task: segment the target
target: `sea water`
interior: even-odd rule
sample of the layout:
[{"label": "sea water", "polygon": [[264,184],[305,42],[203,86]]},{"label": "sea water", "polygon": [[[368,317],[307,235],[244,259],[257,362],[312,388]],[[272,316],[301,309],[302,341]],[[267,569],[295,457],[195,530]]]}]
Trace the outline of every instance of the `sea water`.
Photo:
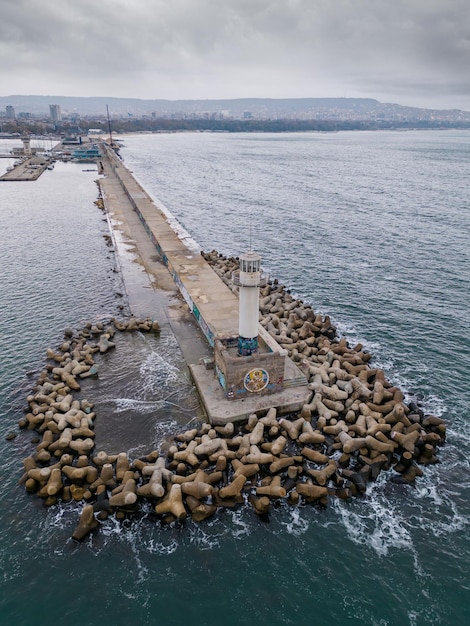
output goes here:
[{"label": "sea water", "polygon": [[[309,506],[275,506],[268,523],[261,522],[249,508],[220,512],[209,522],[162,528],[149,510],[146,515],[120,523],[110,520],[81,545],[69,540],[81,508],[77,503],[48,508],[18,485],[23,459],[33,451],[30,435],[21,432],[12,442],[1,439],[0,542],[0,624],[217,624],[444,624],[461,624],[468,620],[470,543],[469,528],[469,456],[470,284],[469,133],[461,131],[278,134],[167,134],[126,136],[121,152],[125,162],[149,193],[179,221],[201,248],[237,255],[251,246],[261,254],[264,268],[317,310],[332,317],[341,334],[373,351],[375,364],[430,413],[444,417],[448,425],[447,443],[439,451],[440,464],[427,467],[414,488],[393,484],[387,472],[367,488],[367,494],[350,502],[332,500],[325,511]],[[60,343],[64,328],[125,313],[120,280],[105,218],[95,205],[97,173],[83,171],[79,164],[58,164],[35,182],[0,183],[1,364],[0,415],[5,435],[16,427],[35,376],[42,366],[46,348]],[[168,337],[153,340],[142,336],[131,339],[110,383],[103,372],[102,411],[129,422],[125,437],[135,422],[153,445],[192,417],[191,396]]]}]

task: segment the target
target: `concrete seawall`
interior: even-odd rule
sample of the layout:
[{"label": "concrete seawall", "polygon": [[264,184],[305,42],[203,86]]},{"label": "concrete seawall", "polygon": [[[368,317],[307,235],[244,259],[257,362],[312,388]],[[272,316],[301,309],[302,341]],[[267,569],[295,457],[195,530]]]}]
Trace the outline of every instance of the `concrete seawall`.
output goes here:
[{"label": "concrete seawall", "polygon": [[137,214],[157,252],[168,269],[175,283],[201,328],[209,344],[214,347],[215,336],[233,336],[238,334],[238,299],[219,278],[215,272],[200,254],[189,249],[168,223],[168,219],[162,211],[157,208],[150,197],[109,147],[105,145],[104,149],[114,171],[133,208]]},{"label": "concrete seawall", "polygon": [[[221,424],[231,421],[247,419],[250,414],[266,410],[275,405],[281,413],[299,410],[308,399],[309,393],[306,378],[289,358],[284,358],[285,364],[284,376],[285,388],[270,395],[255,394],[235,401],[228,400],[213,370],[206,369],[202,359],[212,360],[214,356],[213,349],[217,342],[234,340],[238,335],[238,298],[227,286],[199,252],[191,249],[174,230],[169,223],[168,217],[157,207],[146,191],[142,188],[112,149],[106,144],[102,144],[106,169],[118,182],[120,193],[129,207],[126,220],[139,220],[139,228],[143,228],[152,250],[144,255],[147,259],[157,256],[167,269],[174,285],[182,296],[205,339],[203,347],[193,328],[185,336],[186,343],[190,343],[189,334],[195,339],[189,351],[176,335],[198,391],[203,407],[210,422]],[[285,356],[285,352],[260,324],[259,335],[267,352],[276,353]],[[113,199],[105,199],[105,207],[112,212]],[[153,312],[140,310],[140,315],[147,315]]]}]

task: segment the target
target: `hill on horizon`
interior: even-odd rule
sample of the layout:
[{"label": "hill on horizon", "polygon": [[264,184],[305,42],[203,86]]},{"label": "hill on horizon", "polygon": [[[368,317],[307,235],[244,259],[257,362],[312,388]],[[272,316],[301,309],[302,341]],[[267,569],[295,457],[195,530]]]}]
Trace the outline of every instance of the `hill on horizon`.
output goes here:
[{"label": "hill on horizon", "polygon": [[284,116],[316,114],[327,111],[360,116],[379,116],[385,119],[397,115],[440,115],[461,113],[470,115],[469,111],[425,109],[390,103],[383,103],[371,98],[248,98],[188,100],[147,99],[130,98],[61,96],[14,95],[0,97],[0,110],[9,105],[13,106],[17,114],[21,112],[26,112],[36,115],[49,115],[49,104],[59,104],[64,114],[76,113],[83,116],[98,115],[106,115],[107,104],[111,115],[132,116],[153,115],[160,116],[179,114],[192,115],[225,112],[229,115],[239,116],[249,111],[253,116],[280,117]]}]

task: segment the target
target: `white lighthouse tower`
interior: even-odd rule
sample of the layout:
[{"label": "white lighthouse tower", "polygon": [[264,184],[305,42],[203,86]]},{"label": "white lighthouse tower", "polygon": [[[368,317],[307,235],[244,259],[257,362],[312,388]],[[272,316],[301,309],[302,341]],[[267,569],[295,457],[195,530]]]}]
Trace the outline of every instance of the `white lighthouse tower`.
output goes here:
[{"label": "white lighthouse tower", "polygon": [[259,287],[266,285],[267,276],[261,274],[260,269],[261,257],[255,252],[250,250],[240,256],[240,269],[234,277],[235,284],[239,285],[239,321],[238,354],[241,356],[249,356],[257,352],[258,348],[259,299]]}]

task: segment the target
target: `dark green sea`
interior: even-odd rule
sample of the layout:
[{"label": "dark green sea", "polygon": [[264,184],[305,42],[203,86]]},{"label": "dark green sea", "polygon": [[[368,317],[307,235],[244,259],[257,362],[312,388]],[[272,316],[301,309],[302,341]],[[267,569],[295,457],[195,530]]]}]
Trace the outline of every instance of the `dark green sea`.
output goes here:
[{"label": "dark green sea", "polygon": [[[369,485],[366,495],[349,502],[332,499],[325,510],[308,506],[274,508],[268,524],[259,520],[249,508],[221,511],[209,522],[164,528],[149,513],[121,523],[110,519],[81,545],[70,540],[82,505],[69,503],[48,508],[18,485],[23,459],[34,451],[30,433],[17,428],[30,389],[44,363],[46,349],[62,342],[64,328],[120,314],[126,309],[124,289],[113,249],[107,244],[108,222],[95,204],[97,174],[78,164],[58,164],[33,183],[0,183],[0,418],[1,422],[0,559],[0,626],[161,624],[236,625],[461,625],[470,620],[470,177],[470,133],[464,131],[319,133],[315,134],[207,134],[140,135],[125,137],[121,156],[140,182],[172,215],[202,249],[237,254],[249,246],[250,235],[266,269],[317,310],[330,316],[351,342],[360,341],[375,355],[372,362],[430,413],[447,419],[447,443],[439,449],[440,463],[426,468],[414,487],[394,484],[388,472]],[[97,446],[116,446],[126,439],[131,453],[139,454],[187,424],[195,415],[194,396],[174,340],[164,333],[160,339],[138,337],[127,342],[101,370],[99,387],[85,390],[103,408],[97,419]],[[12,442],[4,439],[10,430],[18,434]],[[13,144],[0,141],[0,153]]]}]

